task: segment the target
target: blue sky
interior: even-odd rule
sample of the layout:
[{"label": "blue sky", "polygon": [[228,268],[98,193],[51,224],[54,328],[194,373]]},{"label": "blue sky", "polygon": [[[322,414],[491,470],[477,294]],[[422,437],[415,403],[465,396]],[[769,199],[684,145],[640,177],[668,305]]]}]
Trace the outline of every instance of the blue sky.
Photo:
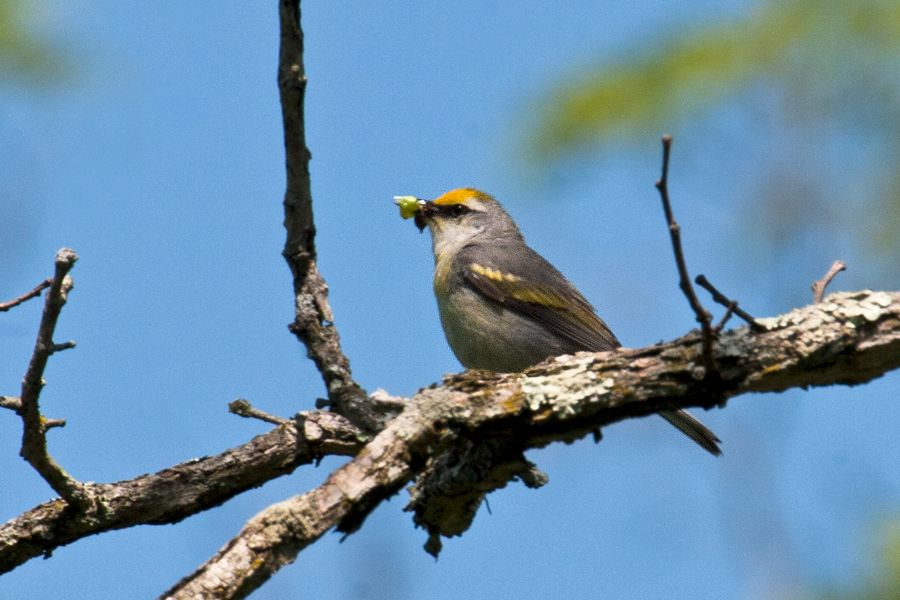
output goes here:
[{"label": "blue sky", "polygon": [[[278,16],[273,2],[122,3],[42,2],[42,26],[64,41],[75,73],[71,81],[53,90],[0,89],[0,222],[5,256],[0,267],[0,298],[14,297],[51,273],[54,252],[64,244],[79,252],[74,291],[59,323],[57,339],[75,339],[79,348],[53,357],[45,377],[44,412],[69,424],[49,435],[52,453],[75,477],[93,482],[123,479],[240,444],[266,426],[227,414],[227,402],[244,396],[264,410],[284,415],[312,407],[323,386],[286,326],[292,316],[290,276],[282,258],[283,153],[275,75]],[[753,5],[737,2],[581,2],[558,3],[306,3],[307,118],[320,260],[352,370],[363,386],[408,395],[459,367],[443,340],[431,291],[430,241],[399,218],[390,198],[400,193],[430,197],[453,187],[475,185],[497,196],[517,218],[529,241],[580,287],[628,347],[678,336],[693,326],[693,317],[681,296],[653,183],[659,170],[659,136],[635,140],[547,177],[522,161],[519,143],[535,101],[561,76],[699,22],[733,16]],[[342,542],[330,533],[253,596],[257,598],[709,598],[784,597],[810,585],[851,583],[869,572],[872,535],[900,506],[898,375],[865,386],[737,398],[726,409],[700,415],[725,441],[723,458],[712,459],[655,418],[610,426],[599,446],[586,441],[531,453],[551,483],[537,492],[515,483],[494,494],[465,537],[448,541],[438,562],[420,550],[425,534],[413,528],[402,493],[377,510],[359,533]],[[755,314],[772,314],[808,300],[808,285],[839,255],[851,264],[835,288],[897,288],[873,276],[842,240],[820,240],[798,263],[758,264],[754,237],[736,217],[743,210],[725,192],[745,185],[718,136],[740,134],[747,124],[725,110],[676,131],[671,187],[690,262]],[[319,484],[340,461],[331,458],[174,526],[137,528],[86,539],[19,568],[0,579],[0,598],[153,597],[200,564],[264,506]],[[0,414],[0,509],[5,520],[51,497],[51,490],[18,457],[20,422]],[[0,317],[0,393],[16,393],[33,344],[41,306],[34,301]]]}]

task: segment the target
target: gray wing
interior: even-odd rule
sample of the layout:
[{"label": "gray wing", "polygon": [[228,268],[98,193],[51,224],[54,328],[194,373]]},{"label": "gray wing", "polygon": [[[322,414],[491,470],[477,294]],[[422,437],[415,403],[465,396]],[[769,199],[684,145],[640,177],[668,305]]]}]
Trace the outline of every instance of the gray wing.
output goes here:
[{"label": "gray wing", "polygon": [[582,295],[556,268],[529,247],[518,244],[510,245],[499,243],[489,247],[473,244],[462,249],[456,259],[465,284],[486,298],[532,319],[541,324],[560,337],[587,351],[603,351],[621,346],[615,336]]}]

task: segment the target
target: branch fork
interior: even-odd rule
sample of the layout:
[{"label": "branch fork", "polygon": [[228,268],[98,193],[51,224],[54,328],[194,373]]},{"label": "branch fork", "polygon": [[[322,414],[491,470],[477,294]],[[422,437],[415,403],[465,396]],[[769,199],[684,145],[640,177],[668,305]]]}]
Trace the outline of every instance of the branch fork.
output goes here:
[{"label": "branch fork", "polygon": [[46,433],[49,428],[64,426],[63,420],[47,419],[41,414],[39,400],[44,384],[43,374],[50,356],[56,352],[74,347],[74,342],[57,343],[53,341],[56,325],[62,309],[74,284],[68,273],[79,258],[72,249],[63,248],[56,254],[54,276],[48,280],[50,286],[40,286],[34,289],[49,287],[32,356],[22,382],[21,394],[15,408],[23,422],[23,433],[20,454],[64,500],[82,507],[90,505],[91,501],[84,485],[69,475],[51,456],[47,447]]}]

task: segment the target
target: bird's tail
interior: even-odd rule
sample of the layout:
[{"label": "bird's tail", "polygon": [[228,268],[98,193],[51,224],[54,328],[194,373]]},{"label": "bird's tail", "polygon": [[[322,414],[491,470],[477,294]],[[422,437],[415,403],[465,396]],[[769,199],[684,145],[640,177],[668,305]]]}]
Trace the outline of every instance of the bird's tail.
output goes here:
[{"label": "bird's tail", "polygon": [[707,451],[716,456],[722,455],[719,447],[720,439],[700,421],[688,412],[684,410],[676,410],[674,411],[661,411],[659,414],[675,427]]}]

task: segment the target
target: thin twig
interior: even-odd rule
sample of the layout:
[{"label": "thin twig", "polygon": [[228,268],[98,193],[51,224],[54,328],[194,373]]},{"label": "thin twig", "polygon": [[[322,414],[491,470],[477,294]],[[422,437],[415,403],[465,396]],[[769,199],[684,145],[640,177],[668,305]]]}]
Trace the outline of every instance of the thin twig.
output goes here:
[{"label": "thin twig", "polygon": [[66,350],[75,348],[77,344],[75,341],[70,340],[70,341],[59,343],[55,343],[51,346],[50,350],[50,354]]},{"label": "thin twig", "polygon": [[19,397],[11,396],[0,396],[0,408],[6,408],[14,411],[18,413],[21,409],[21,400]]},{"label": "thin twig", "polygon": [[716,334],[719,334],[732,316],[737,305],[736,301],[731,301],[727,306],[725,312],[719,321],[714,327],[713,329]]},{"label": "thin twig", "polygon": [[814,303],[818,304],[822,301],[824,294],[826,288],[838,273],[846,269],[846,264],[840,260],[834,261],[829,270],[822,279],[815,281],[812,285],[812,289],[814,297]]},{"label": "thin twig", "polygon": [[246,418],[252,418],[277,425],[293,424],[294,420],[281,418],[256,408],[246,399],[240,398],[229,403],[228,408],[230,413]]},{"label": "thin twig", "polygon": [[50,287],[52,280],[48,278],[40,283],[34,288],[28,292],[12,300],[6,302],[0,303],[0,312],[5,312],[16,306],[23,303],[32,298],[39,296],[42,291],[47,288]]},{"label": "thin twig", "polygon": [[679,286],[689,303],[701,328],[702,356],[707,378],[718,372],[713,353],[714,332],[711,325],[712,318],[710,313],[704,308],[699,300],[691,283],[687,268],[681,243],[680,228],[674,217],[668,193],[668,169],[672,138],[669,134],[662,136],[663,154],[663,160],[661,178],[656,182],[656,187],[660,194],[667,223],[669,230],[679,276]]},{"label": "thin twig", "polygon": [[[695,278],[695,282],[710,293],[714,301],[724,306],[729,310],[725,313],[732,312],[749,324],[752,331],[757,332],[765,331],[765,328],[758,323],[754,318],[745,311],[739,307],[737,301],[729,298],[723,294],[709,282],[702,273]],[[721,322],[722,327],[727,318],[723,317]]]},{"label": "thin twig", "polygon": [[[22,405],[21,398],[13,396],[0,396],[0,408],[5,408],[21,414]],[[48,429],[56,427],[63,427],[66,425],[66,421],[62,419],[52,419],[44,418],[43,422],[45,429]]]},{"label": "thin twig", "polygon": [[[48,428],[47,422],[40,412],[39,397],[44,384],[43,375],[49,357],[59,345],[53,343],[53,336],[59,315],[74,284],[68,274],[78,257],[72,249],[64,248],[57,253],[55,261],[55,271],[46,299],[33,354],[23,380],[19,413],[23,422],[23,434],[20,454],[63,499],[81,506],[87,501],[83,485],[68,474],[48,453],[45,433]],[[54,426],[60,426],[56,420]]]}]

